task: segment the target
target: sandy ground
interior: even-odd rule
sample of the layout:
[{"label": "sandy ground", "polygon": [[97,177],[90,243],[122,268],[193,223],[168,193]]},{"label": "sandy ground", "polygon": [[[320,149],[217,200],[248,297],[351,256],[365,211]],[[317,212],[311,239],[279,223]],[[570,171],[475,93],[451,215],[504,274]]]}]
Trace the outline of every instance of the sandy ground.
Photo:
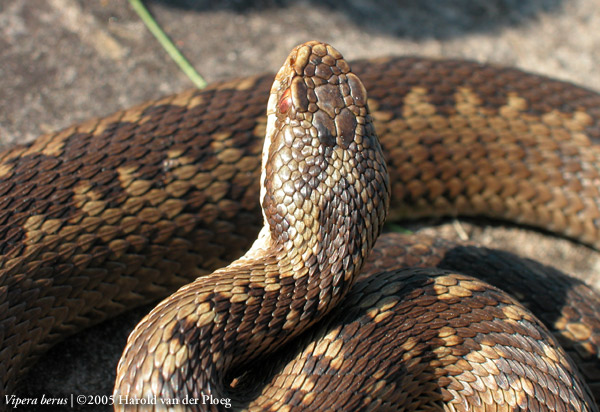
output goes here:
[{"label": "sandy ground", "polygon": [[[179,0],[148,2],[153,14],[193,64],[209,82],[277,69],[290,49],[298,43],[315,38],[332,43],[348,58],[411,54],[438,57],[460,57],[511,66],[569,81],[600,91],[600,10],[596,0],[430,0],[418,1],[382,0],[308,1]],[[190,82],[169,59],[125,1],[95,0],[80,2],[73,0],[0,0],[0,143],[5,145],[32,140],[41,133],[52,131],[91,117],[104,115],[139,102],[192,87]],[[114,369],[128,332],[144,311],[140,310],[70,339],[56,349],[36,367],[21,389],[22,394],[56,396],[71,394],[107,394],[111,392]],[[578,273],[592,282],[598,267],[598,257],[583,246],[530,234],[520,229],[450,222],[435,229],[446,236],[455,237],[464,231],[467,237],[530,255]],[[107,410],[88,406],[80,410]]]}]

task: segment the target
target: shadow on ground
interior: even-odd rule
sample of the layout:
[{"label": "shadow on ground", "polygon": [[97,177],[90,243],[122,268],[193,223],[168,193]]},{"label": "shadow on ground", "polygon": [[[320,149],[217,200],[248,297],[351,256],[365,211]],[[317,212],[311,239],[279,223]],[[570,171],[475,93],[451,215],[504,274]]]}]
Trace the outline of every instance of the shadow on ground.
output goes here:
[{"label": "shadow on ground", "polygon": [[[448,1],[428,0],[421,1],[407,0],[309,0],[304,2],[315,8],[321,9],[325,12],[343,13],[355,24],[368,31],[418,40],[431,37],[441,39],[462,35],[466,32],[486,32],[506,26],[524,25],[534,19],[541,13],[561,13],[565,0],[452,0]],[[238,13],[257,12],[287,8],[298,3],[296,0],[203,0],[199,1],[189,0],[150,0],[149,3],[160,3],[169,7],[198,12],[225,10]]]}]

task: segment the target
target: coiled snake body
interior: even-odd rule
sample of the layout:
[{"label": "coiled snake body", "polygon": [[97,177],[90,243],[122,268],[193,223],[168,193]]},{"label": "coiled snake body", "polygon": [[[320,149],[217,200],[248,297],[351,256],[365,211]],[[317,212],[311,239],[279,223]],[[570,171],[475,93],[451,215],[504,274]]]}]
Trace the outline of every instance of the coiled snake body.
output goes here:
[{"label": "coiled snake body", "polygon": [[[359,271],[384,219],[389,188],[392,194],[391,215],[480,214],[541,227],[598,247],[599,179],[600,96],[577,87],[512,70],[461,62],[410,59],[387,59],[353,64],[365,88],[336,51],[318,42],[296,48],[279,73],[269,107],[267,158],[278,167],[259,178],[267,76],[244,79],[174,96],[67,129],[4,152],[0,164],[0,209],[2,268],[0,291],[0,370],[5,394],[14,391],[16,380],[41,352],[65,335],[167,293],[241,255],[262,224],[257,199],[265,209],[266,225],[250,252],[233,265],[180,290],[151,313],[133,333],[121,363],[115,394],[141,398],[152,394],[165,398],[239,395],[234,406],[261,409],[300,408],[442,410],[597,410],[591,397],[598,392],[600,333],[598,296],[588,288],[548,268],[475,247],[461,247],[438,240],[389,236],[380,239],[370,266],[340,306],[335,308]],[[525,274],[510,290],[543,320],[579,365],[575,366],[541,323],[506,294],[471,277],[439,269],[389,271],[401,262],[405,266],[434,264],[467,273],[483,271],[485,280],[498,283]],[[259,358],[285,342],[284,362],[265,370]],[[383,152],[382,156],[367,113],[365,87]],[[310,330],[297,341],[290,340],[331,310],[320,328]],[[271,385],[255,388],[256,375]],[[540,294],[556,304],[535,303]],[[382,157],[386,157],[390,173],[389,186]],[[542,280],[550,292],[539,292]],[[587,387],[577,370],[590,379]],[[266,183],[259,197],[258,181]]]}]

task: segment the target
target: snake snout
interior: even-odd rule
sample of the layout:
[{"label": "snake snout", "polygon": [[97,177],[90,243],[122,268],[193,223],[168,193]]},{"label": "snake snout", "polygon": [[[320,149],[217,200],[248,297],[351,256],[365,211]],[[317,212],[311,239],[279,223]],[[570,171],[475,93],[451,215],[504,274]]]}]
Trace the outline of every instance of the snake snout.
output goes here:
[{"label": "snake snout", "polygon": [[291,124],[295,129],[293,134],[298,135],[303,133],[318,138],[320,144],[331,147],[336,145],[346,149],[357,138],[357,133],[367,121],[365,119],[367,98],[366,89],[356,75],[350,72],[350,67],[338,51],[326,44],[315,42],[310,42],[294,49],[279,72],[272,90],[272,101],[277,103],[277,109],[270,112],[276,114],[280,122]]}]

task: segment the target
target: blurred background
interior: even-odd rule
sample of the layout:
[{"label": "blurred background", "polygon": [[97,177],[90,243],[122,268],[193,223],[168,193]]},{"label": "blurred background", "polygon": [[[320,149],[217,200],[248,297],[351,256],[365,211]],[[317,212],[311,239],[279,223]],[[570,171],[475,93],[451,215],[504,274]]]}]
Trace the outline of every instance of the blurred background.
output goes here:
[{"label": "blurred background", "polygon": [[[597,0],[258,0],[154,1],[145,2],[156,19],[196,69],[210,82],[259,73],[276,71],[291,48],[301,42],[312,39],[329,41],[349,59],[390,55],[422,55],[439,58],[457,57],[515,67],[576,83],[600,92],[600,10]],[[0,0],[0,146],[29,141],[42,133],[53,131],[91,117],[102,116],[131,105],[193,87],[189,80],[170,59],[125,0]],[[23,395],[110,394],[115,367],[129,331],[147,309],[142,309],[71,339],[53,351],[41,365],[35,367],[22,389]],[[436,222],[436,229],[423,229],[453,237],[466,233],[469,238],[536,256],[547,262],[560,263],[588,278],[600,268],[596,254],[566,241],[545,240],[520,229],[452,222]],[[80,410],[93,411],[97,408],[87,407]]]}]

